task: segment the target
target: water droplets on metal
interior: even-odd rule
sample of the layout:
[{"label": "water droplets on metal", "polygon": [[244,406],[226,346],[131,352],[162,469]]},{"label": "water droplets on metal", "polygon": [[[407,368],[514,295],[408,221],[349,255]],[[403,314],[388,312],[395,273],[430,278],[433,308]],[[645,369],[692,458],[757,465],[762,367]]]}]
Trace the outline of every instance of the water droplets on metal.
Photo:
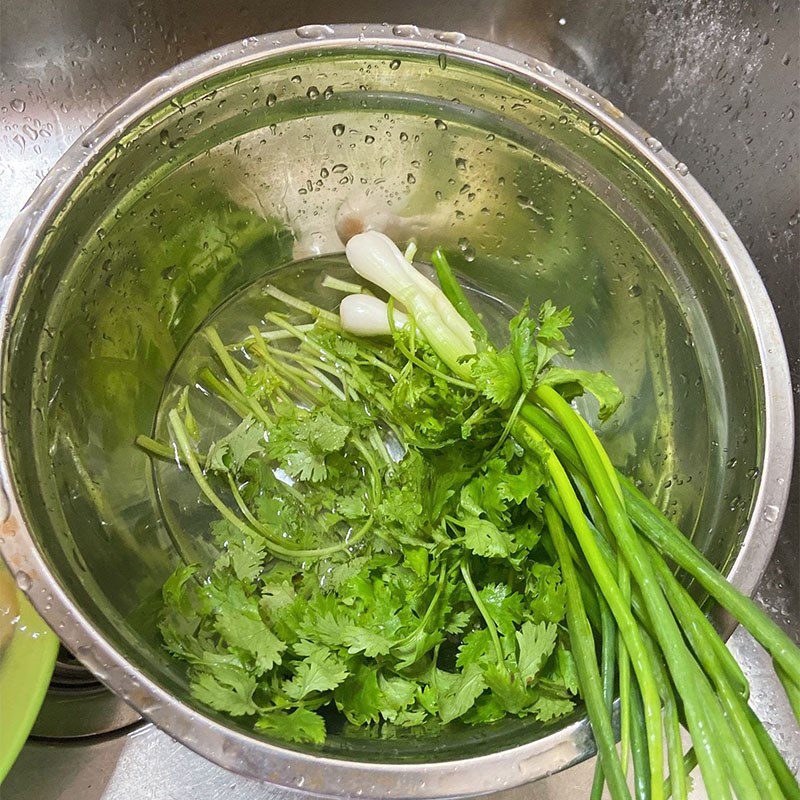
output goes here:
[{"label": "water droplets on metal", "polygon": [[399,69],[401,65],[401,61],[398,59],[393,59],[389,64],[390,69],[395,71]]},{"label": "water droplets on metal", "polygon": [[778,506],[772,505],[767,505],[764,509],[763,513],[763,517],[766,522],[771,523],[776,522],[779,516],[780,510]]},{"label": "water droplets on metal", "polygon": [[32,589],[32,580],[29,574],[22,570],[20,570],[15,573],[15,578],[17,585],[20,589],[22,591],[27,593]]},{"label": "water droplets on metal", "polygon": [[396,25],[392,27],[392,33],[396,36],[406,38],[417,36],[420,34],[419,28],[415,25],[407,24],[402,24],[400,25]]},{"label": "water droplets on metal", "polygon": [[310,24],[296,28],[295,33],[299,38],[309,40],[317,40],[325,38],[334,34],[333,30],[329,25]]},{"label": "water droplets on metal", "polygon": [[345,126],[341,123],[337,123],[332,126],[333,135],[338,137],[342,135],[345,130]]},{"label": "water droplets on metal", "polygon": [[465,41],[466,35],[460,32],[454,31],[438,31],[433,34],[434,38],[445,43],[455,45],[459,45]]},{"label": "water droplets on metal", "polygon": [[675,170],[679,175],[684,176],[688,175],[689,171],[688,167],[685,163],[681,162],[677,162],[675,165]]}]

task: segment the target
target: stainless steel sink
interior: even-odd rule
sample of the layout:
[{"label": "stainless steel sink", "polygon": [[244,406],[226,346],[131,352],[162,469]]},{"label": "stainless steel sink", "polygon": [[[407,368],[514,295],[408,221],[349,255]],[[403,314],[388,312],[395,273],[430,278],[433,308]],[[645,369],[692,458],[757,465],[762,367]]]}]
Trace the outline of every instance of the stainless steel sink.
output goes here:
[{"label": "stainless steel sink", "polygon": [[[796,391],[800,390],[798,230],[800,195],[796,75],[798,10],[778,3],[608,2],[599,14],[594,5],[571,2],[462,2],[455,4],[408,2],[401,10],[390,4],[302,2],[290,5],[244,0],[228,6],[203,0],[175,0],[170,3],[79,0],[4,0],[0,14],[0,177],[4,201],[0,209],[0,237],[35,186],[67,146],[109,106],[164,69],[204,50],[254,34],[308,23],[387,19],[442,29],[454,29],[522,49],[564,69],[608,97],[661,140],[702,182],[736,227],[761,272],[781,319]],[[65,657],[62,684],[54,689],[32,739],[3,787],[8,798],[65,799],[138,798],[288,798],[292,793],[238,778],[206,762],[103,696],[101,689],[71,672]],[[753,702],[795,771],[800,773],[800,733],[764,654],[745,632],[737,630],[729,644],[753,684]],[[796,480],[779,544],[757,596],[768,612],[800,641],[800,604],[798,486]],[[587,795],[593,767],[588,763],[524,789],[503,794],[503,800]]]}]

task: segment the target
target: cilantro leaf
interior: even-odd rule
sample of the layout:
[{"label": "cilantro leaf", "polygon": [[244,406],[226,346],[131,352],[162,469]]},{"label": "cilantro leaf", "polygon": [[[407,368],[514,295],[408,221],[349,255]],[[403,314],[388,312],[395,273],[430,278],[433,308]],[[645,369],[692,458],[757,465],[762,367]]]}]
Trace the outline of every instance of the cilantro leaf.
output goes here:
[{"label": "cilantro leaf", "polygon": [[526,597],[531,618],[535,621],[558,623],[564,618],[566,611],[566,588],[562,581],[560,569],[557,565],[549,565],[541,563],[535,563],[531,566]]},{"label": "cilantro leaf", "polygon": [[325,722],[319,714],[301,707],[289,713],[277,710],[260,713],[259,717],[255,724],[256,729],[275,736],[280,739],[293,742],[321,744],[325,742],[326,729]]},{"label": "cilantro leaf", "polygon": [[529,621],[524,623],[516,635],[519,649],[518,664],[520,675],[527,685],[532,684],[538,676],[544,664],[555,648],[557,631],[555,624],[542,623],[536,624]]},{"label": "cilantro leaf", "polygon": [[534,702],[531,708],[537,719],[543,722],[547,722],[555,718],[561,717],[573,710],[575,705],[573,701],[565,698],[556,698],[545,695],[540,695]]},{"label": "cilantro leaf", "polygon": [[351,624],[346,626],[342,634],[342,639],[350,654],[362,653],[369,658],[373,658],[379,655],[386,655],[392,650],[393,641],[379,632],[355,624]]},{"label": "cilantro leaf", "polygon": [[377,667],[360,664],[346,680],[334,690],[334,699],[337,707],[352,724],[361,725],[378,721],[384,704],[383,698],[378,683]]},{"label": "cilantro leaf", "polygon": [[294,700],[300,700],[315,692],[323,692],[332,690],[342,683],[349,674],[343,663],[330,652],[318,650],[300,663],[296,668],[294,677],[283,686],[288,697]]},{"label": "cilantro leaf", "polygon": [[479,664],[487,662],[494,657],[494,651],[492,645],[491,637],[487,628],[481,628],[468,633],[463,639],[456,660],[457,666],[463,669],[470,664]]},{"label": "cilantro leaf", "polygon": [[518,315],[512,319],[509,325],[510,335],[509,347],[514,359],[519,378],[519,391],[526,393],[532,388],[538,368],[537,338],[536,321],[529,317],[529,303],[526,301]]},{"label": "cilantro leaf", "polygon": [[486,687],[486,682],[480,667],[476,663],[467,665],[447,689],[438,699],[438,709],[439,715],[443,722],[447,723],[463,715],[472,707],[476,700],[484,691]]},{"label": "cilantro leaf", "polygon": [[477,354],[471,362],[471,374],[479,391],[491,401],[502,408],[510,407],[519,397],[521,390],[520,374],[514,354],[506,350],[497,351],[493,350],[487,350]]},{"label": "cilantro leaf", "polygon": [[467,516],[460,521],[464,528],[464,542],[466,547],[475,554],[479,556],[505,558],[515,551],[515,544],[507,532],[501,530],[491,521],[473,516]]},{"label": "cilantro leaf", "polygon": [[599,410],[598,415],[601,420],[606,420],[617,410],[624,400],[624,396],[613,378],[607,373],[602,371],[594,372],[576,369],[569,369],[553,366],[546,371],[540,380],[542,384],[555,387],[567,401],[571,400],[588,392],[596,398],[599,404]]},{"label": "cilantro leaf", "polygon": [[234,716],[242,716],[256,713],[257,708],[253,700],[256,684],[255,678],[244,669],[233,665],[217,664],[213,671],[200,671],[193,676],[190,682],[191,693],[201,702],[219,711],[227,712]]},{"label": "cilantro leaf", "polygon": [[228,472],[237,473],[248,459],[262,450],[266,443],[264,427],[249,415],[229,434],[213,443],[207,453],[206,468],[221,472]]},{"label": "cilantro leaf", "polygon": [[510,671],[505,664],[492,663],[485,667],[483,673],[486,683],[499,705],[507,712],[513,714],[518,714],[534,700],[528,692],[524,681],[516,674]]},{"label": "cilantro leaf", "polygon": [[241,609],[227,608],[216,617],[216,628],[230,647],[239,648],[252,656],[258,673],[266,672],[281,661],[281,655],[287,647],[266,625],[259,614],[257,601],[250,597],[248,602]]}]

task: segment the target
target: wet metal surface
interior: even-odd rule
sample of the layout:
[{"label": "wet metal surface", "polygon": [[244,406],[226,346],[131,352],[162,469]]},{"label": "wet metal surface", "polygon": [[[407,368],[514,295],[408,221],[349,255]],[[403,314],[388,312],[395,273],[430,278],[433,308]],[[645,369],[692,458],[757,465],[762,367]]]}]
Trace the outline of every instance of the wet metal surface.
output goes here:
[{"label": "wet metal surface", "polygon": [[[405,2],[400,20],[395,4],[370,2],[277,4],[263,0],[242,0],[229,4],[200,0],[159,3],[154,0],[2,0],[0,18],[0,236],[35,186],[70,143],[111,105],[166,68],[207,49],[254,34],[308,23],[391,19],[446,30],[454,29],[522,49],[565,70],[609,98],[686,163],[731,220],[755,261],[778,312],[786,342],[796,395],[800,396],[800,262],[800,172],[798,112],[797,4],[780,2],[607,2],[601,15],[595,5],[560,0],[439,3]],[[257,784],[224,772],[148,726],[124,735],[86,740],[81,744],[30,743],[2,789],[8,800],[72,800],[220,798],[287,798],[301,795]],[[756,597],[773,617],[800,641],[800,523],[796,475],[781,538]],[[800,772],[800,735],[766,657],[748,635],[737,630],[729,644],[753,684],[753,703],[796,772]],[[503,800],[586,795],[592,765],[583,765],[531,787],[504,794]]]}]

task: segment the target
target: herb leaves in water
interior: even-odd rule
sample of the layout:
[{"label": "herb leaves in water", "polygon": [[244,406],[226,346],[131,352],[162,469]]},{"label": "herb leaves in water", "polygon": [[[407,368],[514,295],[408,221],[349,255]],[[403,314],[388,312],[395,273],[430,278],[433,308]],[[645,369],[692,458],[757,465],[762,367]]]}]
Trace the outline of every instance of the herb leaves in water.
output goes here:
[{"label": "herb leaves in water", "polygon": [[[205,495],[223,514],[211,531],[220,552],[213,566],[182,566],[166,581],[160,630],[168,650],[187,663],[192,694],[213,709],[246,718],[267,735],[298,742],[324,742],[327,720],[339,714],[349,725],[371,726],[384,737],[405,728],[461,722],[477,724],[516,714],[546,721],[572,711],[578,689],[564,623],[566,597],[558,567],[541,539],[544,471],[507,433],[507,415],[487,388],[454,377],[410,323],[392,337],[363,339],[352,336],[322,312],[311,326],[290,313],[269,315],[271,327],[291,337],[277,339],[255,328],[247,339],[225,348],[213,328],[206,332],[216,366],[203,368],[197,378],[205,393],[187,389],[168,417],[175,446]],[[554,328],[549,303],[540,311],[541,330],[555,330],[538,340],[537,323],[524,313],[512,322],[511,346],[498,357],[514,366],[553,352],[568,311]],[[241,420],[228,435],[206,444],[189,405],[210,400],[237,412]],[[523,371],[507,371],[512,389],[504,389],[510,404],[521,391]]]}]

